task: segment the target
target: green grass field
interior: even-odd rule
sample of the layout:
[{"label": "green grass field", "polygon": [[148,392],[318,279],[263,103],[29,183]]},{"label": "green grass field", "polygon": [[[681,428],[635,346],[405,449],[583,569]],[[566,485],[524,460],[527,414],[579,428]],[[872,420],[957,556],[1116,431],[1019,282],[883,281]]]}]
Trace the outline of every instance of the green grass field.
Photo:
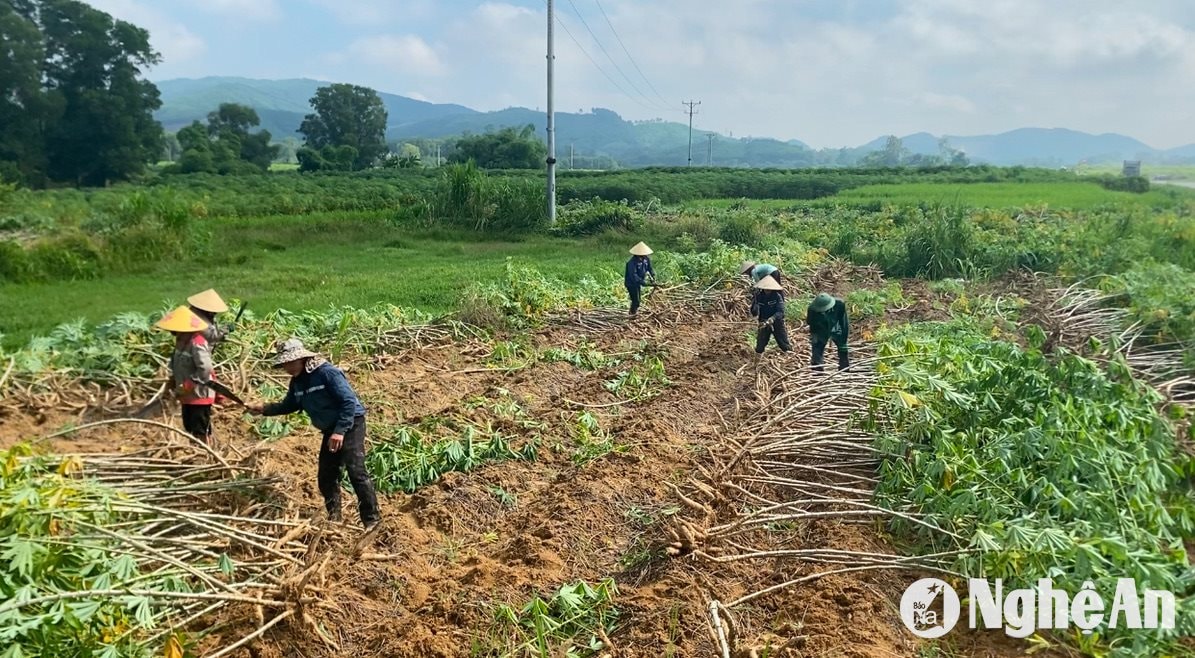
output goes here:
[{"label": "green grass field", "polygon": [[124,311],[154,312],[167,304],[181,304],[189,294],[214,286],[225,298],[248,299],[251,308],[260,312],[281,308],[294,310],[327,308],[334,305],[368,306],[384,301],[436,313],[453,309],[459,296],[472,282],[502,278],[507,257],[568,281],[575,281],[601,267],[620,272],[630,243],[608,239],[571,240],[544,236],[529,237],[524,241],[492,241],[453,232],[404,230],[370,213],[327,213],[307,216],[208,220],[212,236],[209,253],[191,262],[158,264],[141,273],[89,280],[0,285],[0,325],[5,345],[14,346],[63,322],[84,318],[94,323]]},{"label": "green grass field", "polygon": [[898,204],[938,203],[971,207],[1006,208],[1044,205],[1077,209],[1086,209],[1108,204],[1124,203],[1154,205],[1169,205],[1177,198],[1195,198],[1183,189],[1157,186],[1145,194],[1111,191],[1092,183],[1084,182],[1062,183],[916,183],[868,185],[844,190],[834,196],[808,201],[777,199],[762,200],[740,199],[713,199],[688,202],[685,206],[723,208],[742,203],[749,208],[773,211],[780,211],[811,205],[836,204],[860,204],[878,202]]},{"label": "green grass field", "polygon": [[1169,204],[1174,200],[1172,195],[1184,192],[1155,189],[1143,194],[1107,190],[1097,185],[1086,183],[981,183],[961,185],[925,183],[899,185],[869,185],[843,191],[833,198],[849,203],[882,201],[895,204],[938,203],[971,207],[1003,208],[1044,205],[1077,209],[1086,209],[1108,204]]}]

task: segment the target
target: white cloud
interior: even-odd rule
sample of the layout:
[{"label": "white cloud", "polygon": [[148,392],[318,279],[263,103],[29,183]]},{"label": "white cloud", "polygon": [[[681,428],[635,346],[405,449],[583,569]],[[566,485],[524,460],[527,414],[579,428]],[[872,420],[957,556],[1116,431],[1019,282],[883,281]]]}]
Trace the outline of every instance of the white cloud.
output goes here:
[{"label": "white cloud", "polygon": [[436,50],[420,37],[413,35],[384,35],[361,38],[353,42],[346,51],[335,56],[338,61],[353,65],[372,65],[379,66],[387,70],[414,77],[433,77],[442,75],[448,70]]},{"label": "white cloud", "polygon": [[192,63],[206,51],[206,43],[183,23],[174,19],[148,3],[135,0],[89,0],[89,4],[117,18],[132,23],[149,31],[151,44],[155,50],[162,54],[165,64],[172,67],[183,68]]},{"label": "white cloud", "polygon": [[947,110],[962,113],[974,113],[977,109],[976,105],[971,101],[963,96],[946,94],[940,94],[932,92],[923,92],[917,96],[916,101],[925,108],[936,110]]},{"label": "white cloud", "polygon": [[[427,18],[435,14],[437,4],[432,0],[307,0],[313,4],[325,9],[343,23],[356,26],[394,26],[403,22]],[[234,3],[238,0],[227,0]],[[288,0],[293,3],[299,0]]]},{"label": "white cloud", "polygon": [[281,17],[282,11],[276,0],[203,0],[195,4],[200,8],[215,13],[253,20],[274,20]]}]

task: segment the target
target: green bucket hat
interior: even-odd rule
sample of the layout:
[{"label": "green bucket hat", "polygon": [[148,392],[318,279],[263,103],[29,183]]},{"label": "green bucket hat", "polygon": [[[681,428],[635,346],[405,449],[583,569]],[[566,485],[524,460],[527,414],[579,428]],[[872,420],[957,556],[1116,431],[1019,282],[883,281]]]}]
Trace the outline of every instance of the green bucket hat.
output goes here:
[{"label": "green bucket hat", "polygon": [[813,311],[818,312],[824,312],[829,310],[834,306],[835,300],[830,294],[822,292],[824,293],[819,293],[810,306]]}]

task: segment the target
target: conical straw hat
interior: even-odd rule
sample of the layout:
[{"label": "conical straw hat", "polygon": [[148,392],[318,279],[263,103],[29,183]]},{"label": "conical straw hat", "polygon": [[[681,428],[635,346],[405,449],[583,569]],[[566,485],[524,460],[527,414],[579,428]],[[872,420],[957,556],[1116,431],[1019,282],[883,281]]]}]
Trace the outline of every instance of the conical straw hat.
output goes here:
[{"label": "conical straw hat", "polygon": [[757,263],[753,261],[747,260],[740,263],[739,270],[740,274],[749,274],[755,267]]},{"label": "conical straw hat", "polygon": [[202,331],[208,327],[208,323],[186,306],[179,306],[167,314],[154,325],[157,327],[171,332],[188,333]]},{"label": "conical straw hat", "polygon": [[771,276],[766,276],[754,284],[754,287],[760,289],[765,290],[782,291],[783,287]]},{"label": "conical straw hat", "polygon": [[191,296],[187,300],[190,305],[196,308],[213,313],[221,313],[226,312],[230,309],[213,288]]},{"label": "conical straw hat", "polygon": [[654,252],[643,242],[639,242],[634,246],[630,249],[630,253],[634,255],[641,256],[646,256],[651,254]]}]

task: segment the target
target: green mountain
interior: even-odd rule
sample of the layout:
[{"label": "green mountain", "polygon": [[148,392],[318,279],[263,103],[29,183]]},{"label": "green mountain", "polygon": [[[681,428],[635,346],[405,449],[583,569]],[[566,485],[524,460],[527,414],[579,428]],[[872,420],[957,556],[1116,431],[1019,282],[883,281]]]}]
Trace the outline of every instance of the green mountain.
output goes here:
[{"label": "green mountain", "polygon": [[[215,110],[221,103],[232,102],[256,108],[263,126],[274,138],[280,140],[289,136],[300,137],[296,132],[304,117],[312,111],[309,102],[318,88],[329,83],[309,79],[261,80],[233,77],[207,77],[199,79],[175,79],[156,83],[161,94],[163,106],[155,115],[167,131],[175,131],[195,120],[204,120],[208,112]],[[459,105],[430,103],[392,94],[378,92],[394,126],[439,117],[447,117],[459,114],[478,114],[473,110]]]},{"label": "green mountain", "polygon": [[[972,162],[1001,165],[1068,166],[1083,161],[1091,163],[1117,163],[1126,159],[1139,159],[1148,162],[1195,163],[1195,145],[1160,151],[1132,138],[1116,134],[1093,135],[1066,129],[1025,128],[994,135],[944,136],[951,147],[965,152]],[[310,109],[309,100],[318,88],[330,83],[307,79],[261,80],[229,77],[158,81],[164,104],[156,115],[169,132],[203,118],[223,102],[236,102],[254,107],[275,140],[298,136],[296,130]],[[611,110],[595,108],[588,112],[556,114],[557,159],[566,167],[571,155],[586,159],[596,156],[610,157],[622,166],[685,165],[690,159],[690,133],[687,124],[661,120],[627,121]],[[750,137],[733,138],[696,130],[692,132],[691,158],[694,165],[761,167],[850,166],[868,153],[885,147],[886,136],[853,148],[813,150],[800,141]],[[430,103],[379,91],[389,113],[387,136],[392,141],[420,138],[442,138],[532,124],[541,135],[547,131],[545,113],[520,107],[482,113],[460,105]],[[938,154],[940,138],[927,132],[902,137],[903,146],[912,153]]]},{"label": "green mountain", "polygon": [[[923,132],[901,137],[902,144],[910,153],[931,155],[940,153],[939,140],[944,138],[950,147],[964,152],[972,162],[1000,165],[1018,165],[1052,167],[1069,166],[1082,162],[1095,163],[1118,163],[1124,160],[1139,160],[1157,163],[1187,160],[1195,161],[1195,145],[1166,150],[1155,149],[1131,137],[1110,133],[1095,135],[1066,129],[1022,128],[994,135],[964,136],[947,135],[942,137]],[[852,155],[860,157],[871,151],[884,149],[887,137],[882,137],[852,150]]]}]

